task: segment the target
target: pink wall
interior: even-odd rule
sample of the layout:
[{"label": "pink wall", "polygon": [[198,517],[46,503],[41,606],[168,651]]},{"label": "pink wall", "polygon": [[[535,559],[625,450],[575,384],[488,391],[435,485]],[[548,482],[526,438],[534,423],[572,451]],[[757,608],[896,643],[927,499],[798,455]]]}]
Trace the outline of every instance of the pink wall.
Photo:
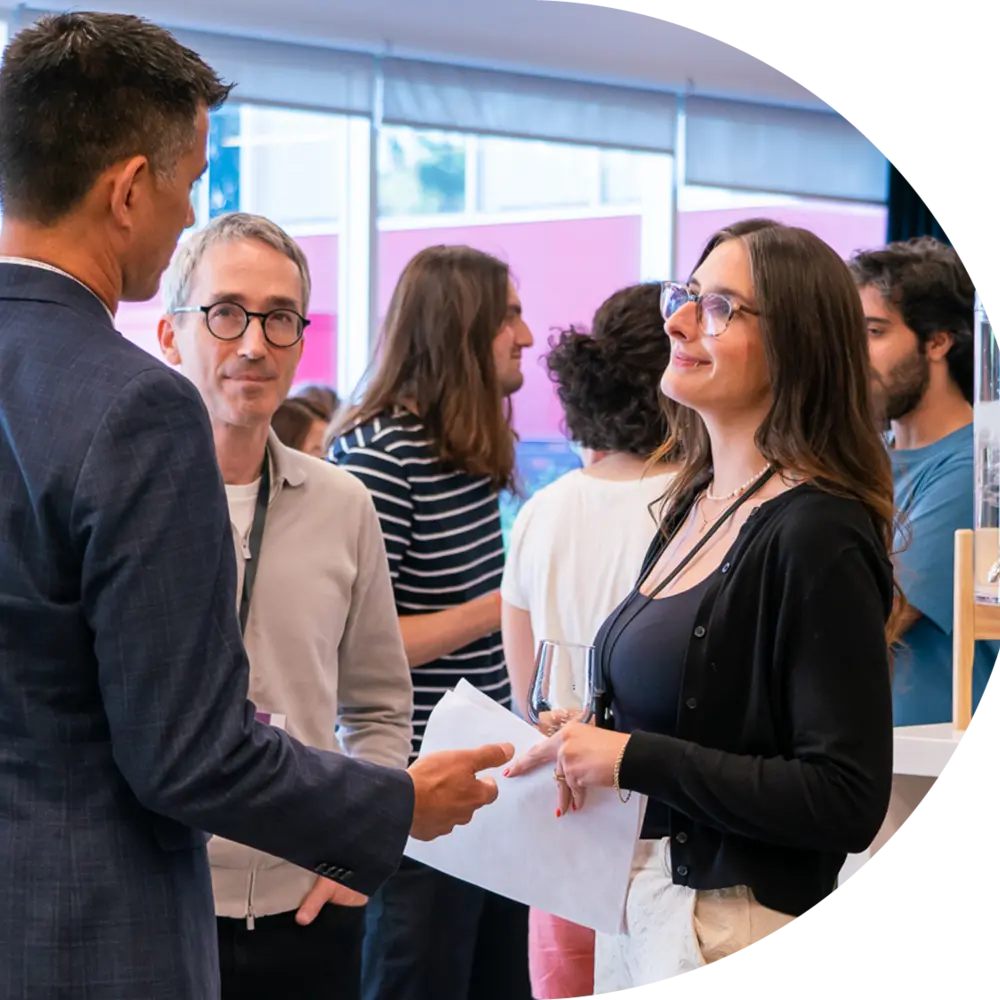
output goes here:
[{"label": "pink wall", "polygon": [[[402,269],[418,250],[433,244],[468,244],[509,262],[523,302],[526,319],[535,336],[535,346],[525,354],[522,366],[526,380],[514,403],[515,424],[523,440],[562,441],[561,408],[541,362],[552,330],[574,324],[588,326],[596,308],[614,291],[638,280],[640,273],[641,220],[637,215],[606,218],[381,232],[379,239],[379,311],[380,321]],[[813,230],[845,257],[856,249],[884,244],[885,208],[812,203],[800,206],[681,213],[678,218],[678,264],[675,276],[683,279],[691,270],[705,242],[716,229],[735,220],[762,215]],[[337,270],[338,238],[333,234],[298,238],[309,261],[313,284],[309,327],[296,381],[337,384]],[[119,329],[130,339],[159,357],[155,328],[161,312],[158,299],[147,303],[122,303],[117,318]]]},{"label": "pink wall", "polygon": [[338,256],[338,237],[334,235],[300,236],[297,241],[305,253],[309,263],[312,287],[309,315],[311,323],[305,334],[305,343],[296,378],[297,383],[322,383],[336,388],[337,370]]},{"label": "pink wall", "polygon": [[[319,382],[336,386],[338,265],[338,239],[336,235],[301,236],[297,241],[308,259],[312,283],[312,292],[309,313],[311,324],[306,332],[304,348],[297,375],[297,382]],[[162,312],[160,295],[145,303],[122,302],[116,316],[116,326],[124,336],[157,357],[161,357],[156,334],[157,324]]]},{"label": "pink wall", "polygon": [[848,257],[856,250],[882,246],[885,242],[887,211],[884,207],[813,202],[798,206],[780,206],[689,212],[678,213],[678,255],[675,280],[687,280],[706,242],[719,229],[738,220],[762,217],[807,229],[819,236],[843,257]]},{"label": "pink wall", "polygon": [[524,440],[564,440],[560,427],[562,412],[553,388],[540,361],[552,330],[574,324],[588,326],[597,307],[613,292],[638,280],[640,269],[640,219],[635,216],[535,223],[445,228],[416,231],[387,231],[380,234],[379,313],[383,317],[395,284],[406,263],[423,247],[436,244],[467,244],[509,262],[523,303],[525,318],[534,335],[536,345],[521,360],[526,382],[514,400],[515,426]]}]

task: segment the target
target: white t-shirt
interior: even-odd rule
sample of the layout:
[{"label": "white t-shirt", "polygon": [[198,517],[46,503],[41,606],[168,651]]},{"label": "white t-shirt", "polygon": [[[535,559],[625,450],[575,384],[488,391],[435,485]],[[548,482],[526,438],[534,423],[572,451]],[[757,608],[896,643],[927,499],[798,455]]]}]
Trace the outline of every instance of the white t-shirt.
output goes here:
[{"label": "white t-shirt", "polygon": [[[252,483],[244,485],[225,485],[232,529],[234,533],[234,542],[241,547],[246,558],[248,553],[249,539],[261,480],[257,479]],[[238,575],[237,586],[237,609],[241,602],[243,579],[243,561],[238,559],[237,564]]]},{"label": "white t-shirt", "polygon": [[599,627],[634,585],[644,556],[657,528],[648,506],[664,494],[670,482],[671,473],[624,481],[603,480],[576,469],[536,493],[522,507],[513,526],[501,591],[503,599],[509,604],[529,612],[536,643],[545,639],[592,645]]}]

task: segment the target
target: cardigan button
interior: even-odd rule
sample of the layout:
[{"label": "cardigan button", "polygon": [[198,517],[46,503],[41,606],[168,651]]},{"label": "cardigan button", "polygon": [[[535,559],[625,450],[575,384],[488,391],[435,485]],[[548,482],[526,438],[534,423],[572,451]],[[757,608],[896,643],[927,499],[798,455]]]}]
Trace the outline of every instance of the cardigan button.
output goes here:
[{"label": "cardigan button", "polygon": [[727,562],[721,567],[721,573],[725,574],[729,571],[731,563]]},{"label": "cardigan button", "polygon": [[693,633],[696,638],[702,638],[706,635],[706,630],[704,626],[700,625],[695,628]]},{"label": "cardigan button", "polygon": [[688,836],[686,832],[680,831],[682,832],[677,833],[674,838],[675,842],[682,845],[686,843],[688,839]]},{"label": "cardigan button", "polygon": [[692,697],[687,699],[686,704],[687,708],[692,710],[696,708],[698,703],[696,698]]},{"label": "cardigan button", "polygon": [[679,865],[676,870],[677,875],[682,878],[687,876],[689,870],[687,866],[683,865]]}]

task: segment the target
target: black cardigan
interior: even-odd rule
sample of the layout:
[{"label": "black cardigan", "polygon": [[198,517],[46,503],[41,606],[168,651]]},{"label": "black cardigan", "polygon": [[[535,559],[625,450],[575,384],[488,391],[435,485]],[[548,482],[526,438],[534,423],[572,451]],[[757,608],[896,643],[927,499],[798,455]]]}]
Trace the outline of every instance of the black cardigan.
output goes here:
[{"label": "black cardigan", "polygon": [[[671,808],[671,858],[674,883],[704,890],[747,884],[764,906],[799,916],[833,890],[847,853],[865,851],[878,832],[888,807],[892,774],[892,726],[890,677],[885,625],[893,600],[893,569],[865,506],[805,483],[759,506],[751,514],[701,601],[685,657],[675,737],[634,731],[619,768],[621,786],[662,801]],[[660,536],[647,554],[647,568],[663,550]]]}]

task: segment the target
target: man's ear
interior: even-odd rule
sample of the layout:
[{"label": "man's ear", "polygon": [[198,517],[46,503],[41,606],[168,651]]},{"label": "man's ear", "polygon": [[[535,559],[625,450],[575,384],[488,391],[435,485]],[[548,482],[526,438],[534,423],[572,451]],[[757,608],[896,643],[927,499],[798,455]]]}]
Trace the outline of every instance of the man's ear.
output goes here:
[{"label": "man's ear", "polygon": [[945,331],[938,331],[931,334],[926,340],[924,344],[924,353],[930,360],[937,361],[945,359],[954,342],[953,334]]},{"label": "man's ear", "polygon": [[144,156],[136,156],[112,166],[107,174],[111,187],[110,204],[112,215],[120,230],[131,232],[134,226],[134,217],[137,200],[144,188],[153,181],[148,159]]},{"label": "man's ear", "polygon": [[161,351],[166,361],[175,367],[181,365],[182,361],[172,317],[168,315],[163,315],[158,322],[157,331],[157,336]]}]

